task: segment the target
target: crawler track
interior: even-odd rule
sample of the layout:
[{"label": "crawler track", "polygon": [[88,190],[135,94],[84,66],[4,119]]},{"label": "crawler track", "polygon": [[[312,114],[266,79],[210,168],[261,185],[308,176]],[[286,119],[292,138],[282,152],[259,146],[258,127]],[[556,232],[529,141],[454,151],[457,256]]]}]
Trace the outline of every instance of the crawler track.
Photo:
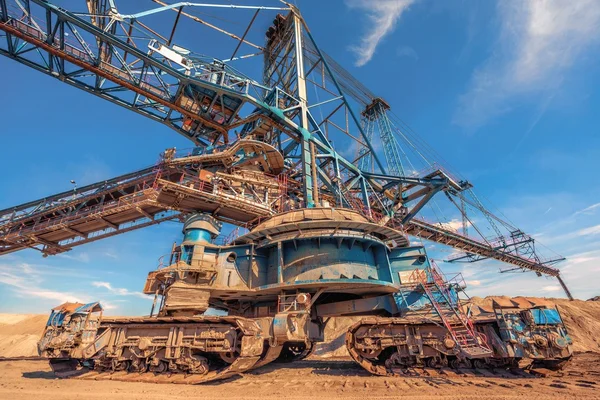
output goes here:
[{"label": "crawler track", "polygon": [[195,384],[230,378],[253,368],[257,368],[274,360],[280,355],[282,346],[270,347],[264,338],[258,325],[251,320],[235,317],[190,317],[186,318],[149,318],[103,319],[94,342],[83,349],[83,359],[69,359],[51,358],[50,363],[57,376],[67,378],[102,380],[115,380],[133,382],[176,383]]},{"label": "crawler track", "polygon": [[[382,376],[426,377],[447,377],[456,376],[509,378],[546,376],[564,368],[569,362],[570,358],[554,360],[538,360],[519,363],[519,359],[509,359],[489,360],[487,364],[483,359],[460,361],[452,350],[444,346],[441,337],[435,338],[435,327],[430,330],[422,329],[428,325],[422,323],[417,331],[420,342],[415,340],[415,336],[403,335],[403,331],[411,329],[411,323],[401,319],[389,318],[369,318],[358,322],[350,327],[346,335],[346,347],[349,354],[354,361],[371,374]],[[417,361],[416,357],[407,356],[407,348],[420,347],[422,358]],[[402,359],[406,364],[400,365],[393,361],[394,356],[398,356],[397,349],[402,349]],[[449,359],[451,367],[447,367]]]},{"label": "crawler track", "polygon": [[179,373],[180,372],[170,373],[155,373],[151,372],[135,373],[124,371],[112,372],[114,371],[90,371],[74,377],[75,379],[94,380],[110,380],[130,382],[162,383],[185,384],[197,384],[230,378],[253,368],[259,360],[259,356],[253,357],[240,357],[227,367],[221,370],[209,371],[206,375]]}]

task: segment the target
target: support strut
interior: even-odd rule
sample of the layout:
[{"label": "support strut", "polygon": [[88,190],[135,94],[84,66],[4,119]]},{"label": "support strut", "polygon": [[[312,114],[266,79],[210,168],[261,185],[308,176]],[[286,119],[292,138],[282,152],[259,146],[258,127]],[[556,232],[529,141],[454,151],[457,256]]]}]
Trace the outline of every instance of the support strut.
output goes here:
[{"label": "support strut", "polygon": [[557,275],[556,277],[561,286],[565,293],[568,299],[572,301],[574,299],[569,289],[568,288],[560,275]]}]

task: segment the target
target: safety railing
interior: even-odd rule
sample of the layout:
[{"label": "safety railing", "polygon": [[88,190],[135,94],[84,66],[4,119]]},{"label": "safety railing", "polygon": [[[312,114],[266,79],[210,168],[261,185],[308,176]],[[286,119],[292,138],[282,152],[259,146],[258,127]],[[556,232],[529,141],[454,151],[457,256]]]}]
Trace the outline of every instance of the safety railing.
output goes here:
[{"label": "safety railing", "polygon": [[248,225],[247,223],[242,226],[238,226],[233,229],[229,234],[225,235],[220,235],[212,241],[215,244],[225,246],[231,245],[237,238],[249,232]]},{"label": "safety railing", "polygon": [[[433,307],[447,329],[460,347],[469,347],[477,346],[486,351],[492,351],[487,342],[487,338],[483,333],[477,332],[472,320],[464,311],[457,295],[455,299],[449,288],[450,284],[435,262],[430,259],[430,264],[427,270],[427,274],[418,273],[416,269],[410,277],[416,280],[420,280],[421,286],[426,293]],[[436,297],[443,299],[442,302]],[[452,317],[457,318],[456,322]],[[437,297],[436,292],[440,294]]]},{"label": "safety railing", "polygon": [[174,252],[166,254],[163,255],[158,258],[158,264],[156,269],[159,270],[176,263],[180,260],[181,255],[181,251],[174,251]]},{"label": "safety railing", "polygon": [[[55,218],[42,219],[35,221],[33,225],[22,223],[17,230],[11,230],[8,235],[24,236],[28,233],[34,233],[47,230],[57,226],[66,226],[69,224],[82,219],[92,217],[97,214],[106,214],[111,211],[127,205],[131,206],[146,201],[150,199],[149,194],[156,190],[156,182],[161,174],[157,174],[155,179],[138,182],[141,189],[133,193],[119,197],[117,200],[108,201],[98,205],[85,207],[71,214]],[[69,204],[65,203],[63,208],[68,208]],[[80,203],[82,199],[77,199],[76,204]]]}]

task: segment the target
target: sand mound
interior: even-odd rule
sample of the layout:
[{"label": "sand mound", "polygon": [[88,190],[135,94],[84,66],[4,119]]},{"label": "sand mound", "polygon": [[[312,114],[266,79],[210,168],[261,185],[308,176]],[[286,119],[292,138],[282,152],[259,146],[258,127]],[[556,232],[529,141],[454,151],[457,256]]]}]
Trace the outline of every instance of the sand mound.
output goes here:
[{"label": "sand mound", "polygon": [[600,332],[600,302],[590,302],[579,300],[570,301],[562,299],[552,299],[558,306],[569,333],[573,339],[574,343],[573,348],[574,351],[591,351],[600,352],[600,335],[597,334]]},{"label": "sand mound", "polygon": [[49,316],[44,315],[26,314],[0,314],[0,357],[23,357],[38,356],[36,346]]},{"label": "sand mound", "polygon": [[[573,350],[581,352],[586,351],[600,352],[600,302],[576,300],[572,301],[561,299],[546,299],[558,306],[568,330],[574,341]],[[36,344],[40,337],[48,317],[47,315],[16,314],[0,314],[0,357],[37,356]],[[313,356],[320,358],[334,358],[347,356],[345,345],[345,334],[348,327],[358,321],[361,317],[342,317],[330,319],[325,330],[325,343],[318,343]],[[479,306],[491,306],[492,298],[482,298],[474,297],[473,302]],[[507,300],[511,298],[502,297]]]}]

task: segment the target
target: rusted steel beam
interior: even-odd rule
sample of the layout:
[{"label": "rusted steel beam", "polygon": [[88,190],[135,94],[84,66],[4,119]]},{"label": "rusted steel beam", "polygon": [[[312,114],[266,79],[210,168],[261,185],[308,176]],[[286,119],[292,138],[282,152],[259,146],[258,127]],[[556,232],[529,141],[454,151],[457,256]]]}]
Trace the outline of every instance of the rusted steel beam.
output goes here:
[{"label": "rusted steel beam", "polygon": [[484,257],[491,258],[547,275],[555,277],[559,275],[559,270],[529,259],[524,258],[517,255],[502,251],[487,244],[481,243],[474,240],[438,226],[432,225],[420,220],[413,219],[405,225],[406,233],[443,244],[449,245]]}]

